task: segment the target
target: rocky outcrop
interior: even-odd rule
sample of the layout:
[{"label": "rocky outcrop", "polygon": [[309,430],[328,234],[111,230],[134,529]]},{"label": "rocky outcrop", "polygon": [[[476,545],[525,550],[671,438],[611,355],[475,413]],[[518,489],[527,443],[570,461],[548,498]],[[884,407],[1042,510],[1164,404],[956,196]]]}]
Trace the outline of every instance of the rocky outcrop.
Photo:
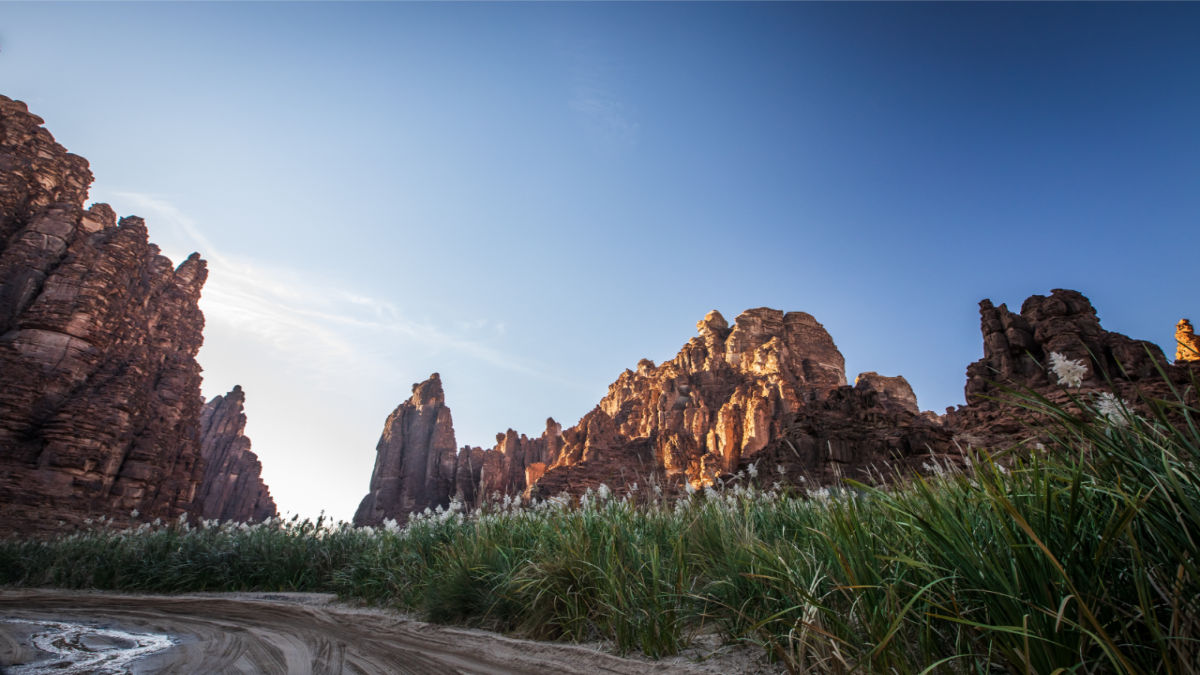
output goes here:
[{"label": "rocky outcrop", "polygon": [[276,505],[261,477],[262,466],[256,454],[251,451],[251,442],[244,434],[247,419],[243,409],[245,397],[241,386],[235,386],[227,395],[214,397],[203,408],[200,420],[200,444],[204,473],[195,499],[199,516],[206,519],[242,521],[262,521],[277,515]]},{"label": "rocky outcrop", "polygon": [[828,333],[810,314],[761,308],[744,311],[731,328],[720,312],[710,312],[697,324],[698,336],[690,340],[673,359],[658,366],[646,359],[620,375],[596,408],[563,434],[563,449],[547,468],[547,475],[566,468],[614,463],[632,480],[659,470],[666,476],[678,476],[694,485],[709,485],[720,475],[730,473],[762,451],[805,404],[822,398],[829,390],[846,384],[843,358]]},{"label": "rocky outcrop", "polygon": [[1175,359],[1177,364],[1186,363],[1200,362],[1200,337],[1194,333],[1194,329],[1189,319],[1183,318],[1177,323],[1175,335],[1176,345],[1176,354]]},{"label": "rocky outcrop", "polygon": [[876,392],[879,402],[886,406],[894,406],[914,414],[920,413],[916,396],[906,379],[901,376],[890,377],[880,375],[874,372],[864,372],[855,379],[855,389],[862,392],[872,391]]},{"label": "rocky outcrop", "polygon": [[511,430],[498,435],[493,449],[466,448],[453,455],[453,433],[438,377],[414,386],[414,396],[390,416],[378,447],[371,489],[359,508],[355,523],[369,524],[449,503],[455,497],[468,507],[501,496],[547,497],[564,492],[579,494],[602,483],[617,491],[653,483],[672,489],[712,484],[754,463],[783,469],[778,479],[792,481],[851,475],[869,479],[871,467],[897,455],[928,458],[931,452],[955,454],[948,433],[928,414],[920,414],[911,388],[903,378],[864,373],[853,388],[846,384],[843,358],[826,330],[809,314],[761,308],[744,311],[731,327],[718,311],[709,312],[697,325],[698,332],[672,360],[656,365],[646,358],[620,375],[597,406],[568,430],[549,418],[541,436],[532,439]]},{"label": "rocky outcrop", "polygon": [[[458,462],[451,412],[447,406],[439,374],[434,372],[428,380],[413,385],[411,398],[397,407],[386,421],[383,433],[377,445],[377,456],[368,493],[361,502],[353,518],[356,525],[377,525],[387,519],[406,521],[408,514],[447,505],[456,488],[456,470]],[[470,461],[474,455],[468,451],[463,455],[469,472],[473,470]]]},{"label": "rocky outcrop", "polygon": [[1089,300],[1077,291],[1054,289],[1049,296],[1033,295],[1023,303],[1020,314],[1013,313],[1003,304],[996,308],[986,299],[980,303],[984,358],[968,366],[965,393],[969,404],[983,397],[997,393],[1001,388],[1014,386],[1038,389],[1051,383],[1045,366],[1049,353],[1054,352],[1087,365],[1087,373],[1083,380],[1084,386],[1099,387],[1108,379],[1127,381],[1149,380],[1157,378],[1157,368],[1167,364],[1160,348],[1149,342],[1133,339],[1103,329]]},{"label": "rocky outcrop", "polygon": [[[1186,367],[1170,365],[1158,345],[1103,329],[1091,301],[1075,290],[1054,289],[1049,296],[1035,295],[1025,300],[1019,314],[985,300],[980,303],[984,357],[968,366],[965,390],[967,405],[948,410],[943,419],[946,426],[956,432],[962,445],[1001,449],[1039,437],[1038,427],[1047,421],[1012,401],[1013,394],[1036,395],[1071,408],[1070,395],[1083,396],[1110,390],[1136,406],[1144,395],[1174,399],[1162,375],[1179,384],[1186,384],[1190,377]],[[1083,371],[1077,386],[1065,386],[1050,369],[1053,352],[1082,365]]]},{"label": "rocky outcrop", "polygon": [[22,103],[0,96],[0,377],[0,534],[45,532],[103,515],[119,520],[165,518],[197,512],[196,491],[203,474],[199,428],[202,405],[200,368],[195,357],[201,345],[204,319],[197,305],[207,274],[206,263],[195,253],[177,267],[149,242],[145,223],[138,217],[118,218],[106,204],[83,207],[92,178],[86,159],[67,153]]}]

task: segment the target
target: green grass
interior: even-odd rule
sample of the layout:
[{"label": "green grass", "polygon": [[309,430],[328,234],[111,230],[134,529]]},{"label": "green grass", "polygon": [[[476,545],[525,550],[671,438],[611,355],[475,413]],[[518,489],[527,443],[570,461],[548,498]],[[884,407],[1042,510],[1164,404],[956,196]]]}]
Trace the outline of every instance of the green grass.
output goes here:
[{"label": "green grass", "polygon": [[1200,671],[1200,555],[1200,438],[1193,409],[1177,400],[1151,402],[1150,413],[1137,417],[1094,398],[1075,396],[1068,411],[1032,394],[1018,401],[1055,419],[1054,436],[1042,452],[1001,463],[981,455],[969,473],[936,472],[884,490],[858,484],[830,495],[764,488],[747,479],[671,502],[644,488],[633,500],[590,495],[582,504],[496,505],[470,516],[452,512],[416,517],[406,528],[356,528],[319,521],[276,521],[254,526],[170,523],[133,530],[98,528],[48,541],[0,541],[0,583],[165,592],[228,590],[322,591],[417,612],[434,621],[465,624],[549,639],[611,641],[618,649],[660,656],[677,653],[697,631],[717,630],[729,641],[757,644],[795,672],[1194,673]]}]

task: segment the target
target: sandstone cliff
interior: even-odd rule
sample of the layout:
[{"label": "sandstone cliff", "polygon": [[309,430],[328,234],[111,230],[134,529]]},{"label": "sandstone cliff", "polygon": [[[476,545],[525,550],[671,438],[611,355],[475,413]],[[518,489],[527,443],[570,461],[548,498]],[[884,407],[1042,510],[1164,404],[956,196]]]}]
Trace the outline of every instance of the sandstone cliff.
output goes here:
[{"label": "sandstone cliff", "polygon": [[246,416],[243,409],[245,397],[241,387],[236,385],[227,395],[214,397],[203,408],[200,420],[200,446],[204,472],[195,501],[198,506],[198,515],[204,519],[246,521],[261,521],[277,515],[276,505],[261,477],[262,466],[257,456],[251,450],[251,442],[244,434]]},{"label": "sandstone cliff", "polygon": [[619,492],[636,483],[656,483],[670,490],[711,484],[755,462],[781,472],[771,480],[794,482],[811,477],[815,483],[850,475],[866,479],[871,468],[899,457],[928,458],[930,453],[955,455],[949,435],[931,416],[919,414],[912,390],[903,378],[864,373],[853,388],[846,384],[843,358],[826,330],[809,314],[760,308],[741,313],[732,327],[714,310],[697,324],[697,333],[672,360],[657,365],[645,359],[619,376],[599,405],[568,430],[549,418],[541,436],[530,438],[511,430],[498,435],[493,449],[465,448],[455,455],[453,430],[438,376],[414,386],[414,396],[390,415],[380,442],[370,490],[354,520],[361,524],[377,523],[388,517],[403,521],[410,512],[447,505],[455,497],[468,507],[495,496],[551,496],[564,491],[574,495],[603,483]]},{"label": "sandstone cliff", "polygon": [[135,510],[141,519],[197,513],[196,492],[203,473],[198,434],[201,411],[200,370],[195,358],[202,342],[204,319],[197,305],[207,274],[205,262],[195,253],[176,268],[149,240],[144,222],[134,216],[119,220],[106,204],[83,208],[92,177],[85,159],[66,152],[22,103],[0,96],[0,379],[0,533],[45,531],[101,515],[127,520]]},{"label": "sandstone cliff", "polygon": [[[439,506],[447,506],[456,486],[455,480],[459,457],[457,453],[450,409],[446,405],[440,377],[436,372],[427,380],[413,385],[411,398],[397,407],[388,418],[377,447],[377,456],[368,493],[361,502],[353,518],[356,525],[376,525],[387,519],[406,520],[408,514]],[[462,455],[463,472],[472,471],[470,451]]]}]

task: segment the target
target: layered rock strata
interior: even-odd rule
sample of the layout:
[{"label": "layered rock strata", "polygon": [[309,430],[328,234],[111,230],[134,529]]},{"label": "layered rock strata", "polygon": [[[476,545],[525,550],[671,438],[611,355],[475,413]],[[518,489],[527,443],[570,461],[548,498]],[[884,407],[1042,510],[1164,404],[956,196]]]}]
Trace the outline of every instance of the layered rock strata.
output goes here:
[{"label": "layered rock strata", "polygon": [[277,515],[276,505],[261,477],[262,466],[256,454],[251,451],[251,443],[244,433],[247,418],[244,412],[245,394],[240,386],[236,386],[225,396],[216,396],[205,404],[200,416],[200,447],[204,470],[195,501],[198,506],[198,515],[205,519],[242,521],[262,521]]},{"label": "layered rock strata", "polygon": [[83,207],[92,178],[87,161],[64,150],[23,103],[0,96],[0,379],[0,534],[45,532],[103,515],[120,520],[166,518],[197,512],[196,492],[203,475],[199,429],[202,405],[200,368],[195,358],[202,342],[204,319],[197,305],[207,274],[206,263],[195,253],[177,267],[149,242],[145,223],[138,217],[118,218],[106,204]]},{"label": "layered rock strata", "polygon": [[914,457],[953,452],[947,432],[917,409],[915,396],[904,378],[864,373],[853,388],[846,383],[843,358],[828,333],[810,314],[761,308],[744,311],[732,326],[715,310],[697,324],[698,332],[673,359],[658,365],[645,359],[619,376],[597,407],[566,431],[551,418],[540,437],[529,438],[509,429],[489,451],[470,447],[455,455],[453,433],[438,377],[414,386],[414,396],[390,416],[379,444],[370,492],[360,506],[354,522],[368,524],[449,503],[455,497],[468,507],[499,496],[550,496],[565,491],[574,495],[603,483],[617,490],[653,483],[672,488],[709,485],[753,463],[768,463],[784,472],[783,480],[850,474],[866,478],[870,467],[896,453]]}]

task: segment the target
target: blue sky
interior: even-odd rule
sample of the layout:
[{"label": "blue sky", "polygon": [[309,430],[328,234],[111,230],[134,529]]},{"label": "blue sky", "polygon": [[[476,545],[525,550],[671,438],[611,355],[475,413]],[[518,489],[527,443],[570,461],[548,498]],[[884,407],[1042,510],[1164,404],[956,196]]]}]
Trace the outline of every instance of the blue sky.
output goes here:
[{"label": "blue sky", "polygon": [[147,219],[152,239],[177,260],[198,249],[213,269],[202,302],[209,323],[201,363],[206,397],[245,386],[251,439],[282,510],[348,517],[365,491],[384,418],[429,372],[442,372],[460,444],[487,445],[506,427],[536,435],[549,415],[571,425],[598,401],[610,381],[640,358],[671,359],[710,308],[730,318],[757,305],[809,312],[823,322],[846,357],[849,378],[865,370],[905,375],[928,410],[961,403],[965,366],[982,354],[976,303],[984,297],[1018,306],[1030,294],[1073,287],[1093,299],[1105,327],[1172,348],[1173,324],[1183,315],[1198,320],[1196,255],[1200,189],[1200,4],[602,3],[558,4],[262,3],[0,4],[0,93],[25,101],[64,145],[89,159],[97,179],[90,197]]}]

